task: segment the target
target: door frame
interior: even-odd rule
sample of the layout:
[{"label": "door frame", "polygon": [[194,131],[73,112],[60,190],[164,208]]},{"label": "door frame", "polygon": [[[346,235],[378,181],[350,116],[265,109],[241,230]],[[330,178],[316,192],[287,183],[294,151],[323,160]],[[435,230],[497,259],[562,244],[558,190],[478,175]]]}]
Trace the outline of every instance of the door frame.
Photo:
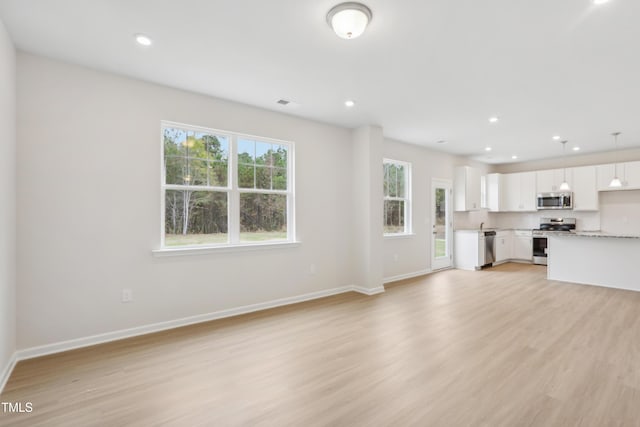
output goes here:
[{"label": "door frame", "polygon": [[[431,225],[430,234],[430,249],[431,257],[430,262],[432,271],[450,268],[453,266],[453,184],[451,179],[432,178],[431,182],[430,197],[431,202],[430,211],[430,221]],[[445,214],[446,220],[446,225],[445,232],[447,244],[447,248],[448,254],[444,257],[436,258],[435,253],[435,248],[436,242],[434,229],[435,227],[435,208],[436,203],[435,192],[436,188],[446,188],[446,210]]]}]

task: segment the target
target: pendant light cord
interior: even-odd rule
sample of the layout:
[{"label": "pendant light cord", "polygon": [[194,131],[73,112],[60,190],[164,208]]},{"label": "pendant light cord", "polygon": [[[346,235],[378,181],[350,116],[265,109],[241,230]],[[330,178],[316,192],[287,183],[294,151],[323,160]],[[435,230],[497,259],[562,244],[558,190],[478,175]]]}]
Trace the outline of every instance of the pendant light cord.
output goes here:
[{"label": "pendant light cord", "polygon": [[615,178],[619,178],[617,173],[618,159],[619,154],[618,153],[618,136],[621,132],[615,132],[611,134],[614,136],[615,151],[614,158],[615,165],[614,163],[614,170]]}]

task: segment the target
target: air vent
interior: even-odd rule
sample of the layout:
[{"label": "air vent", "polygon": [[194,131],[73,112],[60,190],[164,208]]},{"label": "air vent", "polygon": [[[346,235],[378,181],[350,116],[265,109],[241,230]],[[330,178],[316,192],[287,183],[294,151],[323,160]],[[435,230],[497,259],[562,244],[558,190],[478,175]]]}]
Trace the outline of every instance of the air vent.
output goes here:
[{"label": "air vent", "polygon": [[288,109],[295,109],[299,107],[301,105],[294,101],[285,99],[280,99],[276,101],[277,104]]}]

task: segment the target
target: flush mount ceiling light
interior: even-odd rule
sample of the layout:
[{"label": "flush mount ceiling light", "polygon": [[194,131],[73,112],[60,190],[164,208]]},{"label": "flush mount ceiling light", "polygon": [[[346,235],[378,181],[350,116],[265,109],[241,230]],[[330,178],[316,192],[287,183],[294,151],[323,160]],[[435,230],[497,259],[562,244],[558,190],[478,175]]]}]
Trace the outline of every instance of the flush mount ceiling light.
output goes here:
[{"label": "flush mount ceiling light", "polygon": [[485,151],[489,152],[493,149],[491,147],[487,147],[486,146]]},{"label": "flush mount ceiling light", "polygon": [[566,179],[566,163],[565,148],[566,144],[568,141],[566,140],[561,141],[561,142],[563,149],[563,181],[558,188],[562,191],[569,191],[570,187]]},{"label": "flush mount ceiling light", "polygon": [[576,146],[574,148],[573,146],[573,151],[579,151],[580,149],[580,147]]},{"label": "flush mount ceiling light", "polygon": [[350,108],[354,106],[355,106],[355,101],[351,100],[346,100],[345,102],[345,106]]},{"label": "flush mount ceiling light", "polygon": [[[609,185],[610,188],[618,188],[622,187],[622,183],[620,179],[618,178],[617,169],[617,163],[615,163],[614,170],[614,176]],[[615,132],[610,135],[614,136],[615,149],[617,153],[618,145],[618,141],[617,143],[618,137],[621,132]]]},{"label": "flush mount ceiling light", "polygon": [[516,159],[519,157],[516,155],[512,155],[511,158],[515,160]]},{"label": "flush mount ceiling light", "polygon": [[360,3],[354,2],[345,2],[337,5],[330,10],[327,15],[327,22],[337,35],[344,39],[351,39],[356,38],[362,34],[365,30],[372,17],[372,12],[368,7]]},{"label": "flush mount ceiling light", "polygon": [[135,37],[135,39],[138,44],[146,47],[151,46],[152,42],[152,40],[147,36],[143,34],[136,34]]},{"label": "flush mount ceiling light", "polygon": [[552,139],[557,141],[560,140],[561,137],[557,135],[555,136],[553,136]]},{"label": "flush mount ceiling light", "polygon": [[497,123],[499,120],[500,119],[496,116],[493,116],[488,119],[490,123]]}]

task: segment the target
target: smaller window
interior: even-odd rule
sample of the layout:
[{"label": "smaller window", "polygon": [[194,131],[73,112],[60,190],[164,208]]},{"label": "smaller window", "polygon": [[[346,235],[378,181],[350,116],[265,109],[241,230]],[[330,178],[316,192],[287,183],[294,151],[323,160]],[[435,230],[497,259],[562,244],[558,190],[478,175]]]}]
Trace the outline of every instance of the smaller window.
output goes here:
[{"label": "smaller window", "polygon": [[403,234],[407,234],[411,232],[411,203],[411,190],[410,186],[411,180],[411,164],[406,162],[384,159],[383,164],[384,213],[384,235]]}]

